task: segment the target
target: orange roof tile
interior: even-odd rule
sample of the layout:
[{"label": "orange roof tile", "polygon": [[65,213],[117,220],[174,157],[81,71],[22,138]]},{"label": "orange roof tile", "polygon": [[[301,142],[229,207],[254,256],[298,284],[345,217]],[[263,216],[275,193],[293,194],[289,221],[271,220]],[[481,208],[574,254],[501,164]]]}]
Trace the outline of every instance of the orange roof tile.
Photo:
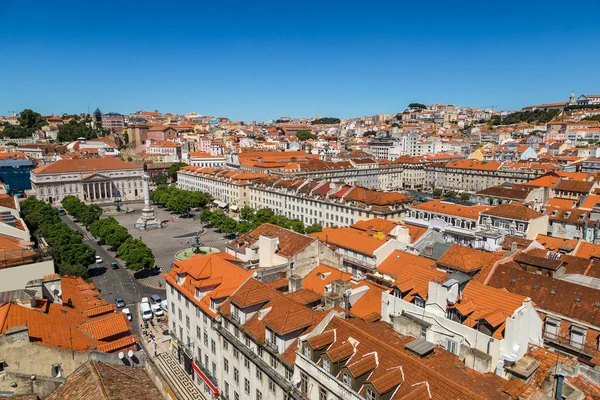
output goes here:
[{"label": "orange roof tile", "polygon": [[471,206],[458,205],[453,203],[439,200],[433,200],[416,205],[412,207],[413,209],[433,212],[441,214],[450,215],[477,220],[479,216],[479,214],[490,209],[490,206],[483,206],[479,205]]},{"label": "orange roof tile", "polygon": [[111,171],[116,170],[132,169],[141,170],[141,166],[135,164],[112,158],[92,158],[89,159],[59,160],[49,164],[43,165],[33,170],[32,173],[40,175],[45,174],[57,174],[73,172]]},{"label": "orange roof tile", "polygon": [[493,264],[497,261],[502,258],[503,253],[485,251],[462,246],[454,243],[443,255],[438,261],[438,265],[441,267],[460,271],[468,274],[480,270],[483,266]]}]

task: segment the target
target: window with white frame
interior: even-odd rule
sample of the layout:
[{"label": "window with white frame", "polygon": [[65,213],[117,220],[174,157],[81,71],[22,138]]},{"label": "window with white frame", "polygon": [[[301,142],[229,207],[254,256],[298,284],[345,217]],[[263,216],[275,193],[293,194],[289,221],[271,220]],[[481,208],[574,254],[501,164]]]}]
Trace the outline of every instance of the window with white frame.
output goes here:
[{"label": "window with white frame", "polygon": [[582,348],[584,347],[586,330],[585,328],[573,325],[571,326],[570,341],[571,345],[575,347]]},{"label": "window with white frame", "polygon": [[545,332],[547,337],[552,338],[556,338],[558,335],[559,328],[560,322],[554,319],[548,318],[547,318],[545,322]]},{"label": "window with white frame", "polygon": [[365,396],[366,400],[376,400],[376,394],[372,389],[368,388],[367,388],[365,390]]},{"label": "window with white frame", "polygon": [[324,357],[322,360],[322,366],[327,372],[331,372],[331,363],[329,359]]},{"label": "window with white frame", "polygon": [[350,375],[348,373],[344,372],[343,372],[342,376],[342,380],[345,385],[350,386],[352,385],[352,379]]},{"label": "window with white frame", "polygon": [[447,339],[446,348],[448,351],[454,354],[457,354],[458,345],[457,342],[453,341],[454,340]]}]

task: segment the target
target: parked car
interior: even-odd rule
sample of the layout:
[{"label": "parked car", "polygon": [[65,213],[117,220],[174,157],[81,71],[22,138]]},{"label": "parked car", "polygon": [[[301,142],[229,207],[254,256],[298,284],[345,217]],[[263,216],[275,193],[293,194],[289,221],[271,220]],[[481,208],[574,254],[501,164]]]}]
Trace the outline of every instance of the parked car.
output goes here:
[{"label": "parked car", "polygon": [[116,263],[118,262],[112,261],[111,264],[112,269],[118,269],[119,267],[120,266]]},{"label": "parked car", "polygon": [[153,318],[153,314],[148,302],[142,302],[140,305],[140,312],[141,316],[144,321],[150,320]]},{"label": "parked car", "polygon": [[168,304],[167,300],[164,300],[160,303],[160,307],[166,312],[168,312]]},{"label": "parked car", "polygon": [[127,317],[130,322],[132,319],[132,315],[129,309],[128,308],[124,308],[122,311]]},{"label": "parked car", "polygon": [[164,315],[164,311],[163,310],[160,306],[160,304],[152,304],[151,307],[151,309],[153,313],[155,316],[159,317]]},{"label": "parked car", "polygon": [[149,303],[149,301],[148,297],[144,297],[141,299],[141,303]]},{"label": "parked car", "polygon": [[96,264],[100,264],[103,263],[103,259],[98,255],[95,255],[95,260]]},{"label": "parked car", "polygon": [[153,304],[160,304],[162,301],[161,297],[158,295],[154,294],[150,296],[150,302]]},{"label": "parked car", "polygon": [[122,298],[119,297],[115,299],[115,301],[117,308],[120,308],[125,307],[126,304]]}]

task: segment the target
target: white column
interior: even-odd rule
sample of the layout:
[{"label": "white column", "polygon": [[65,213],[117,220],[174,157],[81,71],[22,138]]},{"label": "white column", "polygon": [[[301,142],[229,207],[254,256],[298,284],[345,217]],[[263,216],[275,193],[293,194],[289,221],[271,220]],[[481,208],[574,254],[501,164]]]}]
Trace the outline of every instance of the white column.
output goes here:
[{"label": "white column", "polygon": [[93,200],[96,200],[97,199],[96,194],[96,185],[97,184],[93,183],[92,184]]},{"label": "white column", "polygon": [[112,192],[112,181],[109,181],[109,198],[112,198],[113,197]]}]

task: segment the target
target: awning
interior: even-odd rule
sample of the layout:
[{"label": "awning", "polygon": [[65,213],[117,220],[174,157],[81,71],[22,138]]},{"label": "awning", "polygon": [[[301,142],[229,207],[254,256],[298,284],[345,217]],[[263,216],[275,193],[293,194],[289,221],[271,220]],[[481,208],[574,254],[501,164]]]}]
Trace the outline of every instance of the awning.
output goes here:
[{"label": "awning", "polygon": [[239,207],[235,205],[231,205],[233,206],[230,206],[230,210],[232,211],[236,211],[240,208]]},{"label": "awning", "polygon": [[215,200],[212,202],[216,205],[218,205],[220,202],[221,201]]},{"label": "awning", "polygon": [[193,369],[209,387],[213,393],[214,397],[218,397],[219,395],[219,391],[218,389],[206,376],[196,364],[194,360],[192,363],[192,367]]},{"label": "awning", "polygon": [[224,208],[228,206],[228,203],[224,202],[219,202],[218,205],[219,208]]}]

